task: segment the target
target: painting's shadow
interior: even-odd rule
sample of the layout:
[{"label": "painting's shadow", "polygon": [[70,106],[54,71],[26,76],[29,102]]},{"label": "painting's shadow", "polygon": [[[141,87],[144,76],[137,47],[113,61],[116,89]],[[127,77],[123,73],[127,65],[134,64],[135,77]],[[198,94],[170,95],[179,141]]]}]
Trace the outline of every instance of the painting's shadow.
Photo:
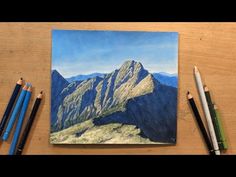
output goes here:
[{"label": "painting's shadow", "polygon": [[160,148],[174,146],[177,144],[53,144],[53,146],[59,148],[76,149],[76,148],[81,149],[81,148],[86,149],[132,149],[136,148],[134,149],[140,148],[138,149],[149,148]]}]

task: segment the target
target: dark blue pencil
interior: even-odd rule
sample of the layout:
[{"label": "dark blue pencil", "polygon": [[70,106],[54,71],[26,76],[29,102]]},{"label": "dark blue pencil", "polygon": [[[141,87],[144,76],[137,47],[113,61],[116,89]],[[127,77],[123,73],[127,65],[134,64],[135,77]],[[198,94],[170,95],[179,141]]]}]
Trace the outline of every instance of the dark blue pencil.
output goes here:
[{"label": "dark blue pencil", "polygon": [[20,78],[20,80],[18,80],[12,94],[8,104],[5,111],[3,116],[1,120],[0,127],[0,138],[4,129],[7,122],[12,109],[16,99],[21,87],[23,82],[23,78]]},{"label": "dark blue pencil", "polygon": [[2,137],[2,140],[5,141],[7,140],[12,129],[16,119],[17,119],[17,116],[22,106],[25,96],[27,91],[26,91],[28,87],[27,84],[23,87],[23,88],[21,92],[21,94],[20,94],[15,106],[10,118],[10,119],[4,133]]}]

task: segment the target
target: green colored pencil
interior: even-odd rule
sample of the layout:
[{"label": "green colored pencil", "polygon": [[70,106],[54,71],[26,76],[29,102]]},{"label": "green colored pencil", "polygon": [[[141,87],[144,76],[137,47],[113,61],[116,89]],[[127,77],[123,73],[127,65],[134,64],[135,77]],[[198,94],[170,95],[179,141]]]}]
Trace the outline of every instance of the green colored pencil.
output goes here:
[{"label": "green colored pencil", "polygon": [[227,150],[228,148],[228,146],[225,135],[223,128],[222,122],[220,116],[217,106],[214,104],[213,105],[216,116],[216,119],[218,123],[220,131],[221,138],[223,147],[223,150]]},{"label": "green colored pencil", "polygon": [[224,149],[223,144],[223,140],[221,134],[219,122],[218,122],[214,108],[211,97],[209,90],[205,84],[204,89],[204,90],[207,102],[210,112],[211,117],[215,132],[217,140],[219,147],[220,150],[223,150]]}]

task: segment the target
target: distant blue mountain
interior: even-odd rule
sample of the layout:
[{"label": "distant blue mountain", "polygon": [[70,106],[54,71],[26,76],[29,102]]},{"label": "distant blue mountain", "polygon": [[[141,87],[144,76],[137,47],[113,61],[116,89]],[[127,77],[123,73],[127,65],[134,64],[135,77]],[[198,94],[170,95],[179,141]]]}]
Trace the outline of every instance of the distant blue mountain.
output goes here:
[{"label": "distant blue mountain", "polygon": [[170,77],[176,76],[177,78],[177,73],[169,74],[171,73],[162,72],[158,72],[158,74],[159,74]]},{"label": "distant blue mountain", "polygon": [[178,78],[177,74],[171,74],[163,72],[159,72],[161,73],[152,73],[155,79],[156,79],[161,83],[165,85],[171,86],[177,88],[178,84]]},{"label": "distant blue mountain", "polygon": [[76,81],[81,81],[96,77],[100,77],[103,78],[105,74],[103,73],[91,73],[93,74],[83,75],[79,75],[68,78],[66,78],[67,81],[71,83],[71,82]]}]

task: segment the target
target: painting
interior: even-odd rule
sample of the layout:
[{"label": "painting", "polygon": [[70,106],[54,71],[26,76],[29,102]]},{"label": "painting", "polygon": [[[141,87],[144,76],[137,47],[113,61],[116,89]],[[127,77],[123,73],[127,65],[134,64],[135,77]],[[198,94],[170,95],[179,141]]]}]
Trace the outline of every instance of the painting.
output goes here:
[{"label": "painting", "polygon": [[51,125],[50,140],[51,144],[176,144],[178,76],[178,32],[156,32],[134,31],[110,31],[88,30],[52,30],[52,59],[51,82]]}]

